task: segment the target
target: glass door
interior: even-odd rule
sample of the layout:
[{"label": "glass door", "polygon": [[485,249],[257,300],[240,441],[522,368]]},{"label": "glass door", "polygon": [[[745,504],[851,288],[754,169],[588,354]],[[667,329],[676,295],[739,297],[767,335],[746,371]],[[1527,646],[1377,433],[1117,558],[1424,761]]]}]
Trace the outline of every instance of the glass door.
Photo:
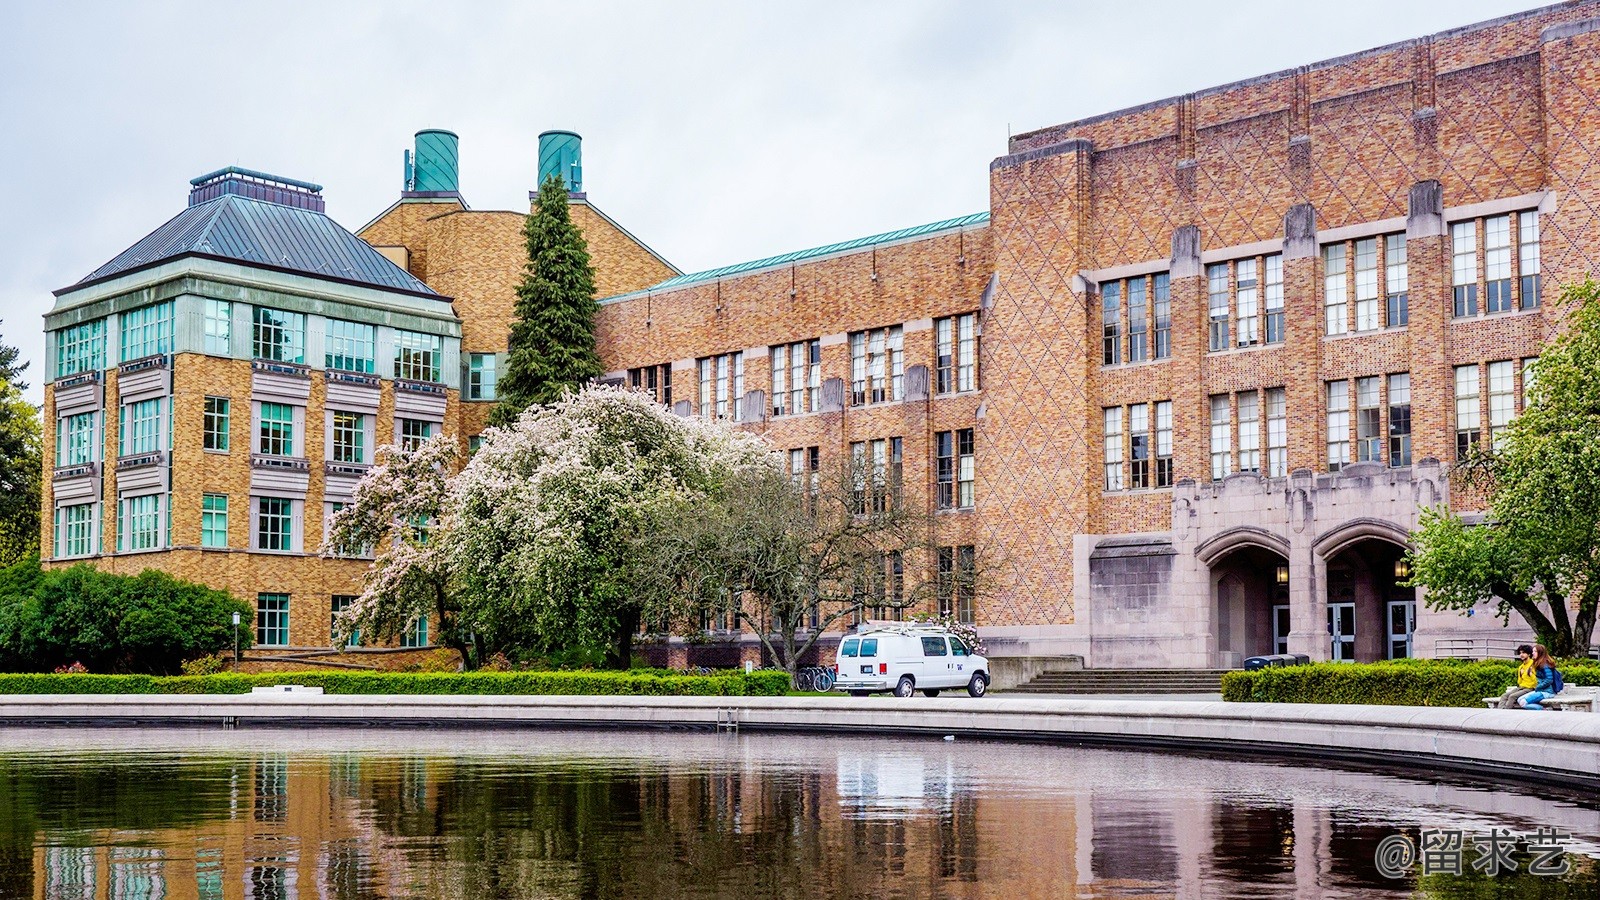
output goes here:
[{"label": "glass door", "polygon": [[1337,662],[1355,662],[1354,648],[1355,636],[1355,603],[1329,603],[1328,608],[1328,629],[1331,645],[1331,660]]},{"label": "glass door", "polygon": [[1288,654],[1288,639],[1290,627],[1289,605],[1273,605],[1272,610],[1273,640],[1273,654]]},{"label": "glass door", "polygon": [[1416,600],[1388,601],[1388,636],[1389,658],[1394,659],[1410,658],[1413,654],[1413,634],[1415,630]]}]

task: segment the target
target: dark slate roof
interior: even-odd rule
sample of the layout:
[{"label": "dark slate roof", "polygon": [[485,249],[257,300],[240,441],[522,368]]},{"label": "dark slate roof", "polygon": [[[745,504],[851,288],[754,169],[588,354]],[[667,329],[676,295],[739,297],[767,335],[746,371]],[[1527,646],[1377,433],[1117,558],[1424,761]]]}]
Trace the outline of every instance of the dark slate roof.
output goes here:
[{"label": "dark slate roof", "polygon": [[76,287],[186,255],[199,255],[428,296],[438,296],[433,290],[324,214],[232,194],[227,194],[188,208],[81,280]]}]

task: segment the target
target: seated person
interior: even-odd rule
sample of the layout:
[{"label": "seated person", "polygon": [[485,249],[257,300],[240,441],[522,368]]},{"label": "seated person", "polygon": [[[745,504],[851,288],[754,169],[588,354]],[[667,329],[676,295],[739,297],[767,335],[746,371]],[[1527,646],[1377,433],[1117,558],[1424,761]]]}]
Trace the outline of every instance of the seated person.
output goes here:
[{"label": "seated person", "polygon": [[1542,644],[1535,644],[1531,661],[1534,666],[1537,678],[1534,690],[1523,695],[1517,701],[1521,708],[1531,710],[1545,710],[1541,702],[1556,695],[1562,689],[1561,676],[1547,650]]},{"label": "seated person", "polygon": [[1520,698],[1531,692],[1537,685],[1537,677],[1533,660],[1533,647],[1527,644],[1517,646],[1516,655],[1520,661],[1516,684],[1506,690],[1499,700],[1498,709],[1516,709]]}]

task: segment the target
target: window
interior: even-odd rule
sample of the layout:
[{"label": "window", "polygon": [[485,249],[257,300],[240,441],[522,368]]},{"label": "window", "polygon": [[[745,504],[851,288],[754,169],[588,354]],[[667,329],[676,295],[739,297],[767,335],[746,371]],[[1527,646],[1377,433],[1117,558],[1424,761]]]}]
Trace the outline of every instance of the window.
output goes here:
[{"label": "window", "polygon": [[1237,394],[1238,419],[1239,471],[1257,473],[1261,472],[1260,447],[1261,443],[1259,394],[1255,391],[1248,391]]},{"label": "window", "polygon": [[1121,282],[1113,281],[1104,285],[1102,289],[1103,329],[1103,364],[1112,365],[1121,363]]},{"label": "window", "polygon": [[118,552],[157,549],[161,547],[163,532],[161,511],[163,495],[152,494],[142,496],[122,498],[119,502],[118,537]]},{"label": "window", "polygon": [[226,494],[203,494],[201,529],[201,546],[207,548],[224,548],[228,546],[228,498]]},{"label": "window", "polygon": [[259,419],[257,452],[264,455],[283,456],[295,456],[294,424],[295,410],[293,406],[286,404],[263,402],[259,404]]},{"label": "window", "polygon": [[268,551],[291,551],[295,549],[294,530],[293,500],[285,498],[265,497],[257,497],[257,528],[256,549]]},{"label": "window", "polygon": [[165,354],[171,352],[173,327],[173,306],[170,300],[128,311],[121,315],[121,361],[125,362],[159,354]]},{"label": "window", "polygon": [[1221,480],[1231,471],[1232,455],[1231,439],[1230,402],[1229,394],[1212,395],[1209,402],[1210,414],[1210,442],[1211,476],[1213,480]]},{"label": "window", "polygon": [[204,349],[208,355],[231,356],[232,310],[231,302],[206,298],[203,315]]},{"label": "window", "polygon": [[697,361],[700,386],[699,411],[702,418],[738,421],[742,418],[742,404],[740,400],[744,391],[744,369],[742,352],[734,352],[711,357],[702,358]]},{"label": "window", "polygon": [[806,487],[813,497],[820,490],[820,447],[812,447],[794,448],[789,451],[789,473],[794,484]]},{"label": "window", "polygon": [[1536,369],[1538,357],[1523,358],[1521,370],[1522,374],[1523,408],[1525,409],[1533,403],[1536,384]]},{"label": "window", "polygon": [[1520,305],[1522,309],[1532,309],[1540,306],[1540,236],[1537,210],[1518,213],[1519,233],[1519,247]]},{"label": "window", "polygon": [[1281,343],[1284,339],[1284,296],[1282,258],[1282,254],[1274,254],[1264,257],[1265,279],[1264,289],[1265,295],[1265,309],[1266,343]]},{"label": "window", "polygon": [[1389,328],[1408,325],[1408,292],[1409,288],[1406,235],[1401,233],[1385,236],[1384,255],[1386,303],[1385,325]]},{"label": "window", "polygon": [[252,352],[255,358],[274,361],[300,364],[304,362],[305,318],[302,314],[278,311],[262,307],[253,307]]},{"label": "window", "polygon": [[[868,512],[883,513],[900,502],[903,470],[903,441],[899,436],[890,438],[851,443],[851,455],[855,510],[858,516]],[[791,459],[791,475],[796,460]]]},{"label": "window", "polygon": [[819,407],[821,390],[820,341],[811,340],[776,346],[771,349],[771,396],[774,416],[795,415],[816,411]]},{"label": "window", "polygon": [[1456,445],[1457,458],[1468,457],[1480,439],[1479,372],[1477,364],[1455,367]]},{"label": "window", "polygon": [[[357,598],[355,595],[332,595],[330,605],[330,644],[333,635],[337,633],[339,617],[351,607]],[[355,647],[360,645],[360,634],[359,629],[352,629],[345,642],[344,647]]]},{"label": "window", "polygon": [[1153,276],[1154,298],[1153,316],[1154,324],[1154,359],[1168,359],[1171,354],[1171,324],[1170,273],[1159,273]]},{"label": "window", "polygon": [[852,333],[849,338],[852,358],[852,405],[890,401],[900,401],[903,397],[903,374],[902,327],[892,327]]},{"label": "window", "polygon": [[1485,308],[1488,313],[1504,312],[1513,310],[1511,261],[1512,249],[1510,215],[1486,218],[1484,223]]},{"label": "window", "polygon": [[277,593],[258,593],[256,643],[265,646],[286,646],[289,642],[289,605],[290,595]]},{"label": "window", "polygon": [[1325,331],[1329,336],[1348,333],[1347,263],[1346,245],[1341,243],[1324,246],[1323,251],[1324,275]]},{"label": "window", "polygon": [[1156,416],[1156,487],[1171,487],[1174,482],[1173,449],[1173,422],[1171,401],[1160,401],[1155,404]]},{"label": "window", "polygon": [[938,576],[936,582],[937,597],[940,616],[952,617],[963,623],[975,622],[975,590],[976,582],[975,547],[968,545],[938,548],[937,554]]},{"label": "window", "polygon": [[162,410],[164,398],[151,399],[122,405],[120,409],[119,436],[119,456],[131,456],[157,452],[162,449],[161,432],[165,417]]},{"label": "window", "polygon": [[659,403],[670,408],[672,404],[672,368],[670,362],[628,370],[628,383],[632,389],[648,393]]},{"label": "window", "polygon": [[873,607],[873,617],[880,620],[902,621],[904,616],[904,567],[902,551],[897,550],[878,555],[877,565],[881,572],[875,574],[874,597],[882,602]]},{"label": "window", "polygon": [[1260,343],[1259,325],[1259,291],[1257,263],[1256,259],[1243,259],[1235,263],[1236,284],[1237,326],[1237,342],[1240,347],[1253,346]]},{"label": "window", "polygon": [[1497,361],[1488,363],[1489,438],[1492,449],[1497,451],[1502,448],[1508,427],[1515,414],[1514,362],[1510,361]]},{"label": "window", "polygon": [[366,439],[367,417],[363,414],[341,411],[331,411],[331,446],[330,461],[337,463],[354,464],[365,464],[369,461],[366,454]]},{"label": "window", "polygon": [[56,331],[55,365],[55,377],[59,379],[83,372],[103,369],[105,364],[105,321],[100,319]]},{"label": "window", "polygon": [[402,636],[401,646],[407,648],[419,648],[428,646],[428,622],[426,617],[420,616],[409,622]]},{"label": "window", "polygon": [[976,313],[969,313],[935,320],[936,346],[937,392],[941,394],[977,390],[977,369],[978,340],[976,332]]},{"label": "window", "polygon": [[1105,480],[1104,489],[1108,491],[1118,491],[1124,489],[1123,476],[1123,445],[1122,420],[1123,410],[1120,406],[1103,409],[1104,421],[1104,458]]},{"label": "window", "polygon": [[1409,372],[1388,375],[1389,437],[1389,462],[1392,467],[1411,466],[1411,417]]},{"label": "window", "polygon": [[1327,436],[1327,463],[1329,472],[1337,472],[1350,462],[1349,386],[1347,380],[1331,381],[1326,384]]},{"label": "window", "polygon": [[54,550],[56,558],[86,556],[94,553],[95,503],[56,507],[55,514]]},{"label": "window", "polygon": [[1146,287],[1147,282],[1143,277],[1128,280],[1128,347],[1127,360],[1131,363],[1148,360],[1148,307]]},{"label": "window", "polygon": [[395,331],[394,378],[433,382],[440,382],[440,366],[442,354],[442,339],[439,335],[425,334],[406,331]]},{"label": "window", "polygon": [[1357,461],[1382,461],[1382,432],[1379,377],[1356,378],[1356,395]]},{"label": "window", "polygon": [[1287,476],[1287,431],[1286,392],[1285,388],[1271,388],[1266,391],[1267,439],[1267,473],[1269,477],[1278,478]]},{"label": "window", "polygon": [[1451,224],[1453,314],[1457,317],[1478,315],[1477,287],[1477,245],[1476,222],[1470,221]]},{"label": "window", "polygon": [[1376,238],[1367,238],[1354,241],[1354,274],[1356,331],[1375,331],[1380,325],[1378,300],[1379,288],[1378,242]]},{"label": "window", "polygon": [[204,400],[203,435],[203,449],[210,451],[225,452],[229,451],[230,398],[206,396]]},{"label": "window", "polygon": [[433,436],[433,423],[429,421],[406,418],[401,418],[397,420],[400,438],[398,443],[403,450],[411,451],[416,449]]},{"label": "window", "polygon": [[1229,345],[1229,296],[1228,292],[1229,266],[1225,263],[1208,265],[1207,270],[1209,322],[1209,349],[1214,352],[1227,349]]},{"label": "window", "polygon": [[962,429],[955,431],[937,432],[936,439],[937,508],[942,509],[961,509],[972,508],[975,504],[974,429]]},{"label": "window", "polygon": [[60,467],[82,465],[97,461],[100,443],[98,439],[96,424],[99,413],[87,412],[60,418],[57,423],[55,466]]},{"label": "window", "polygon": [[1130,464],[1130,488],[1135,489],[1145,489],[1150,487],[1150,434],[1149,405],[1140,403],[1129,406]]},{"label": "window", "polygon": [[376,329],[372,325],[329,318],[326,323],[326,337],[325,368],[332,370],[339,370],[373,375],[376,370]]}]

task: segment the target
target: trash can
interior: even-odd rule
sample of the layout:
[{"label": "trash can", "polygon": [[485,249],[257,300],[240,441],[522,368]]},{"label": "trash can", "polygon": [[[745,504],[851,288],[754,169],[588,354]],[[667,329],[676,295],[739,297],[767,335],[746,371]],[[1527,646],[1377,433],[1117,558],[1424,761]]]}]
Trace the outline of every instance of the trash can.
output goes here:
[{"label": "trash can", "polygon": [[1257,670],[1268,667],[1276,667],[1284,665],[1283,658],[1275,655],[1261,655],[1247,658],[1244,662],[1244,671],[1250,671]]},{"label": "trash can", "polygon": [[1310,657],[1305,654],[1290,654],[1291,660],[1290,664],[1297,665],[1309,665],[1311,661]]}]

